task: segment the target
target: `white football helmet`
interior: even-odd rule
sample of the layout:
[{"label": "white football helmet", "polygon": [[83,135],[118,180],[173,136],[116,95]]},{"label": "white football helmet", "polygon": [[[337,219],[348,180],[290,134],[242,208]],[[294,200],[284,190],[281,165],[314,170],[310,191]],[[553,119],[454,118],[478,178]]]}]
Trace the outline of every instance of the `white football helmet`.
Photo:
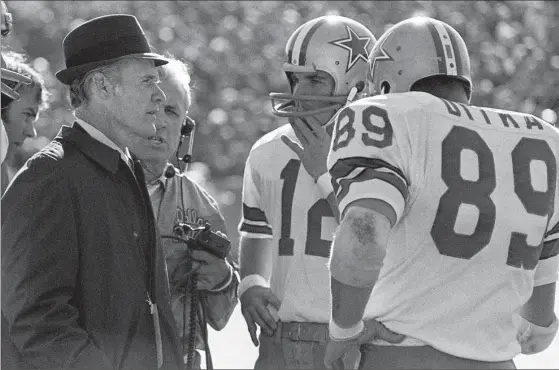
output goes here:
[{"label": "white football helmet", "polygon": [[415,82],[427,77],[441,75],[452,76],[466,83],[469,87],[469,95],[472,87],[469,53],[464,40],[456,30],[444,22],[428,17],[414,17],[395,24],[381,36],[372,51],[369,58],[368,90],[370,95],[376,95],[386,93],[400,93],[409,91]]},{"label": "white football helmet", "polygon": [[[0,57],[1,61],[1,92],[3,96],[2,108],[12,100],[19,100],[19,95],[17,90],[21,84],[31,84],[31,79],[18,73],[11,71],[6,68],[6,64],[3,58]],[[1,29],[0,33],[3,38],[7,36],[11,32],[12,26],[12,15],[8,11],[6,5],[3,0],[0,5],[1,7]],[[8,84],[13,85],[11,88]]]},{"label": "white football helmet", "polygon": [[[351,19],[340,16],[322,16],[309,21],[298,28],[290,37],[285,48],[286,59],[283,68],[290,82],[291,93],[270,93],[273,113],[278,116],[287,117],[295,117],[310,116],[330,110],[337,111],[349,100],[353,100],[356,94],[364,90],[367,73],[367,60],[376,40],[373,34],[365,26]],[[299,95],[292,94],[294,88],[290,74],[294,72],[315,72],[322,71],[327,73],[334,79],[335,85],[333,96]],[[333,103],[326,107],[302,112],[294,109],[294,100],[311,101],[320,101]]]}]

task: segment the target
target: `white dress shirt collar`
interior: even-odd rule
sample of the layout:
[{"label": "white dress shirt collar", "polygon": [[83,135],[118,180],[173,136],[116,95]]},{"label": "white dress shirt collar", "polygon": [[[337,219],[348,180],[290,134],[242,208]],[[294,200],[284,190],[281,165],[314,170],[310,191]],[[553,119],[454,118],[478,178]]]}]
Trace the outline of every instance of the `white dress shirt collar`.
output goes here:
[{"label": "white dress shirt collar", "polygon": [[118,146],[99,130],[78,117],[75,117],[75,121],[92,137],[98,141],[108,146],[113,149],[118,151],[120,155],[124,162],[131,166],[132,159],[129,151],[127,147],[123,152]]}]

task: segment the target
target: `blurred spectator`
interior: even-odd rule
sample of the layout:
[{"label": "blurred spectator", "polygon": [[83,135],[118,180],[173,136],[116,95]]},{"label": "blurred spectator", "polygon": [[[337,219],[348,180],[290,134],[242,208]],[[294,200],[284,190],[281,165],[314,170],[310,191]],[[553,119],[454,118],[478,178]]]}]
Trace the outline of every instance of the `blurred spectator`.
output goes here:
[{"label": "blurred spectator", "polygon": [[3,55],[7,70],[18,73],[31,79],[31,84],[24,84],[20,82],[10,81],[5,82],[6,85],[19,94],[19,100],[15,100],[6,95],[2,95],[2,104],[1,117],[5,127],[9,141],[9,145],[6,158],[1,166],[1,193],[3,194],[9,182],[13,176],[19,169],[14,160],[16,152],[26,139],[36,137],[35,123],[39,116],[40,112],[48,107],[48,94],[42,76],[25,61],[25,56],[21,54],[13,52],[8,52]]},{"label": "blurred spectator", "polygon": [[205,251],[193,249],[192,240],[200,232],[191,230],[209,223],[212,230],[226,234],[226,229],[224,220],[216,200],[196,183],[170,163],[182,144],[188,144],[190,150],[194,141],[194,122],[187,115],[191,105],[192,97],[190,85],[191,77],[185,64],[170,56],[168,64],[159,67],[161,82],[160,86],[167,98],[157,115],[156,126],[157,132],[148,139],[140,137],[130,145],[129,149],[141,160],[152,204],[162,238],[162,243],[169,276],[173,312],[177,325],[187,368],[200,368],[200,355],[195,349],[202,349],[206,351],[207,369],[212,367],[207,335],[207,322],[216,330],[221,330],[227,323],[237,303],[238,276],[230,262]]},{"label": "blurred spectator", "polygon": [[158,85],[157,67],[168,62],[151,51],[146,37],[136,17],[120,14],[95,18],[73,29],[63,40],[66,68],[56,74],[59,81],[70,87],[70,98],[76,120],[72,127],[64,126],[56,138],[31,158],[17,175],[2,198],[2,308],[11,338],[26,366],[32,368],[144,369],[183,369],[183,362],[178,343],[170,301],[165,265],[143,173],[139,163],[128,151],[128,143],[133,137],[154,135],[155,115],[165,97]]}]

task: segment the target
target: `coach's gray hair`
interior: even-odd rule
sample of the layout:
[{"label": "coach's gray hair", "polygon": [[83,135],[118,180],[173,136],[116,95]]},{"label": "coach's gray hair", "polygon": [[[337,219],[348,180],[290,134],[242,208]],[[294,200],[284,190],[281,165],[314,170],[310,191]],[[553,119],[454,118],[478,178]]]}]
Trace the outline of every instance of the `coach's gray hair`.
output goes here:
[{"label": "coach's gray hair", "polygon": [[120,77],[119,70],[125,59],[121,59],[113,63],[93,69],[84,75],[77,78],[71,83],[69,90],[69,95],[70,103],[73,109],[76,109],[88,103],[90,98],[89,94],[89,90],[92,80],[92,76],[96,73],[101,73],[114,83],[120,83]]},{"label": "coach's gray hair", "polygon": [[190,73],[186,64],[169,53],[168,53],[163,56],[169,61],[167,64],[163,65],[158,68],[159,72],[160,79],[165,79],[173,76],[179,80],[186,92],[188,99],[192,102],[192,90],[190,85],[191,81]]}]

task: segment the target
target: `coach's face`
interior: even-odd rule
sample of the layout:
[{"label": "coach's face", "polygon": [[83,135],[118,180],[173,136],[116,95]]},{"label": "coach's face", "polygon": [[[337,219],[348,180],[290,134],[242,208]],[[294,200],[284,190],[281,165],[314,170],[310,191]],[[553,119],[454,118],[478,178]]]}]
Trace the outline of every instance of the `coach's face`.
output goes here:
[{"label": "coach's face", "polygon": [[137,150],[139,158],[145,161],[154,162],[164,165],[176,153],[180,139],[180,132],[182,124],[184,123],[191,103],[189,94],[185,90],[184,85],[174,77],[173,73],[168,73],[166,77],[162,78],[159,86],[167,97],[161,109],[157,112],[155,123],[156,132],[142,145],[141,150]]},{"label": "coach's face", "polygon": [[152,60],[146,60],[134,58],[130,58],[119,62],[117,76],[113,78],[110,84],[112,94],[105,99],[105,103],[113,122],[113,129],[115,133],[115,142],[122,147],[128,147],[133,152],[132,148],[136,142],[147,142],[156,132],[155,124],[156,114],[162,107],[165,97],[159,85],[159,77],[157,68]]}]

